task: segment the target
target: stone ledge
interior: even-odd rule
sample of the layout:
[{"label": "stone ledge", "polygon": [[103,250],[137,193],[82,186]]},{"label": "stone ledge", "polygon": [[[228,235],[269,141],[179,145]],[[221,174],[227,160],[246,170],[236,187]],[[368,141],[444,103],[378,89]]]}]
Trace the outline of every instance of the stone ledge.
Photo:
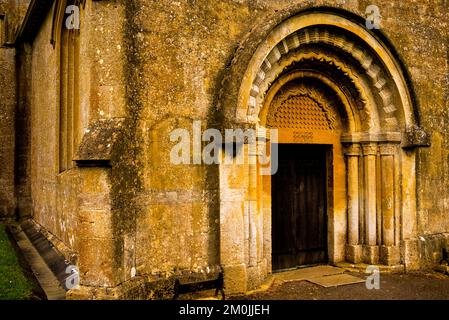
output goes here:
[{"label": "stone ledge", "polygon": [[123,126],[123,119],[109,119],[105,120],[99,120],[91,124],[85,132],[77,153],[73,160],[81,167],[86,166],[109,166],[111,159],[114,146],[118,139]]},{"label": "stone ledge", "polygon": [[176,279],[182,279],[182,281],[202,281],[213,278],[219,270],[217,269],[209,275],[201,273],[193,273],[186,270],[169,276],[155,275],[147,275],[137,276],[114,287],[85,286],[81,285],[76,288],[69,290],[66,295],[66,299],[73,300],[164,300],[171,300],[174,296],[174,285]]},{"label": "stone ledge", "polygon": [[431,135],[423,129],[419,127],[415,127],[407,129],[403,136],[403,143],[402,147],[405,148],[426,147],[430,147],[431,143],[430,142]]},{"label": "stone ledge", "polygon": [[33,276],[39,287],[39,295],[49,300],[64,300],[66,296],[66,289],[61,284],[60,279],[57,278],[52,267],[36,246],[33,240],[35,239],[26,234],[20,225],[10,225],[7,230],[14,241],[14,244],[19,255],[26,265],[26,267]]},{"label": "stone ledge", "polygon": [[[27,220],[21,223],[21,228],[39,254],[48,266],[56,278],[64,289],[67,290],[65,286],[66,280],[70,275],[66,272],[68,265],[77,265],[77,257],[75,253],[71,251],[57,238],[42,227],[32,220]],[[60,251],[64,251],[64,254]]]},{"label": "stone ledge", "polygon": [[[369,264],[364,263],[354,264],[347,262],[339,262],[334,264],[337,267],[345,269],[346,271],[355,272],[360,272],[365,273],[367,268],[368,268]],[[397,265],[391,266],[379,265],[375,264],[374,266],[378,267],[381,273],[405,273],[405,266],[403,265]]]},{"label": "stone ledge", "polygon": [[402,140],[402,136],[400,132],[381,132],[377,133],[363,132],[356,132],[348,134],[342,134],[341,139],[342,143],[365,143],[376,142],[395,143],[399,144]]}]

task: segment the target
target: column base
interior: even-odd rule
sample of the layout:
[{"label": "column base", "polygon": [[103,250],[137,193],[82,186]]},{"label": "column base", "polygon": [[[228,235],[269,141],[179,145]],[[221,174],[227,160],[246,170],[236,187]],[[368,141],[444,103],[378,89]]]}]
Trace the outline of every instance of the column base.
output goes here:
[{"label": "column base", "polygon": [[399,247],[395,246],[381,246],[380,255],[380,259],[381,263],[388,266],[399,265],[400,263],[400,251]]},{"label": "column base", "polygon": [[224,281],[226,290],[226,294],[230,294],[243,293],[247,291],[247,285],[248,281],[247,268],[245,264],[240,264],[234,265],[223,266],[224,277]]},{"label": "column base", "polygon": [[367,264],[374,265],[378,264],[379,262],[379,247],[377,246],[363,246],[363,262]]},{"label": "column base", "polygon": [[[267,274],[268,276],[267,270],[266,261],[264,258],[262,261],[258,262],[256,266],[247,268],[247,291],[254,290],[260,287],[265,280],[266,282]],[[226,279],[226,274],[225,277]]]},{"label": "column base", "polygon": [[419,270],[421,267],[421,265],[419,253],[420,253],[419,246],[419,241],[416,239],[408,239],[401,242],[401,255],[405,266],[407,271]]},{"label": "column base", "polygon": [[360,245],[346,245],[345,252],[346,257],[346,261],[352,263],[357,264],[362,262],[362,246]]}]

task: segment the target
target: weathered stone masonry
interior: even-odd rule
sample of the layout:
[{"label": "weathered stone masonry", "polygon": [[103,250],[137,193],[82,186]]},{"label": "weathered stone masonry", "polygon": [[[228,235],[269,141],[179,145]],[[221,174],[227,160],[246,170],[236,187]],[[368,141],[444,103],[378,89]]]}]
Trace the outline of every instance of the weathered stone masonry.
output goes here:
[{"label": "weathered stone masonry", "polygon": [[[442,247],[448,246],[449,222],[449,132],[449,62],[448,58],[449,12],[446,1],[375,1],[351,0],[338,2],[323,0],[287,1],[150,1],[146,0],[20,1],[20,6],[9,0],[0,2],[1,43],[0,54],[0,185],[0,216],[5,219],[32,219],[62,253],[80,268],[81,286],[68,292],[70,298],[159,298],[170,292],[174,277],[208,277],[223,269],[228,292],[246,291],[258,287],[272,271],[271,178],[259,175],[258,165],[174,165],[170,163],[170,131],[179,128],[191,129],[194,120],[200,120],[205,128],[278,128],[280,143],[330,145],[332,162],[329,168],[327,217],[328,263],[367,263],[408,270],[431,267],[438,263]],[[77,49],[62,38],[68,4],[80,6],[80,31],[74,31]],[[368,30],[365,26],[365,8],[374,3],[382,12],[381,30]],[[62,139],[74,150],[66,166],[61,166],[61,158],[69,155]]]}]

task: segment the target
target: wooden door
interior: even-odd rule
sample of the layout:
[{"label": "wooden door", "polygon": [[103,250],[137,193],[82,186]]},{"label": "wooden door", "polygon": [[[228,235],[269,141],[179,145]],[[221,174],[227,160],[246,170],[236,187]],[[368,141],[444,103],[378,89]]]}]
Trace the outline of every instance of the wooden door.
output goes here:
[{"label": "wooden door", "polygon": [[293,268],[300,266],[327,263],[327,223],[326,150],[327,146],[313,145],[279,144],[279,165],[278,172],[272,176],[272,246],[273,270],[279,270]]}]

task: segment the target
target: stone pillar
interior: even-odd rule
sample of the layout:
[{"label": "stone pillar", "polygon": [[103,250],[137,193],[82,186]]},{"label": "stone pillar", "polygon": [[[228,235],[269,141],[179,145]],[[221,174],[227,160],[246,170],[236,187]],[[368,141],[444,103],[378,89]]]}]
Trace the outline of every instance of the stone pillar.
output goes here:
[{"label": "stone pillar", "polygon": [[362,249],[360,243],[359,224],[360,226],[359,215],[359,191],[360,187],[359,180],[359,168],[360,146],[357,144],[353,144],[348,146],[346,150],[347,164],[347,177],[348,199],[347,197],[348,205],[348,242],[346,248],[346,258],[349,262],[356,263],[360,263],[361,259]]},{"label": "stone pillar", "polygon": [[221,156],[222,161],[219,167],[220,191],[220,263],[224,272],[226,290],[230,293],[239,293],[247,291],[247,270],[249,230],[248,229],[248,206],[245,205],[248,191],[248,166],[244,164],[237,164],[231,156],[223,150]]},{"label": "stone pillar", "polygon": [[260,175],[258,158],[261,154],[261,148],[266,146],[264,142],[265,137],[265,133],[259,134],[258,130],[257,141],[249,141],[247,146],[249,163],[248,170],[248,197],[244,204],[248,209],[249,222],[248,226],[249,234],[249,248],[247,266],[247,277],[248,279],[247,290],[257,289],[265,278],[267,273],[266,268],[266,263],[264,263],[262,258],[263,252],[263,225],[262,202],[260,189],[262,180]]},{"label": "stone pillar", "polygon": [[380,146],[381,162],[381,198],[382,220],[382,236],[381,261],[383,264],[390,265],[399,264],[400,260],[399,250],[395,245],[395,231],[396,227],[395,222],[395,194],[397,186],[397,182],[395,180],[395,145],[391,144],[383,144]]},{"label": "stone pillar", "polygon": [[81,286],[92,287],[114,287],[124,281],[121,265],[123,251],[121,242],[119,238],[114,236],[113,215],[110,196],[111,192],[110,168],[104,167],[79,167],[79,174],[80,181],[78,199],[78,226],[77,235],[79,255],[78,264],[81,277],[80,278]]},{"label": "stone pillar", "polygon": [[381,190],[382,226],[382,244],[388,246],[394,245],[394,175],[394,155],[392,146],[388,145],[380,145],[381,159],[381,179],[382,177]]},{"label": "stone pillar", "polygon": [[247,151],[249,161],[248,170],[248,179],[249,181],[248,200],[244,202],[248,210],[248,216],[249,246],[248,263],[248,267],[255,267],[257,264],[257,250],[258,246],[257,239],[257,226],[258,222],[257,205],[257,152],[255,143],[249,143],[244,146]]},{"label": "stone pillar", "polygon": [[376,219],[377,211],[376,195],[377,189],[376,162],[378,148],[377,143],[368,143],[363,145],[363,158],[365,185],[364,195],[365,217],[365,245],[363,249],[363,259],[365,263],[373,264],[377,264],[379,260],[379,248],[377,245],[377,223]]}]

